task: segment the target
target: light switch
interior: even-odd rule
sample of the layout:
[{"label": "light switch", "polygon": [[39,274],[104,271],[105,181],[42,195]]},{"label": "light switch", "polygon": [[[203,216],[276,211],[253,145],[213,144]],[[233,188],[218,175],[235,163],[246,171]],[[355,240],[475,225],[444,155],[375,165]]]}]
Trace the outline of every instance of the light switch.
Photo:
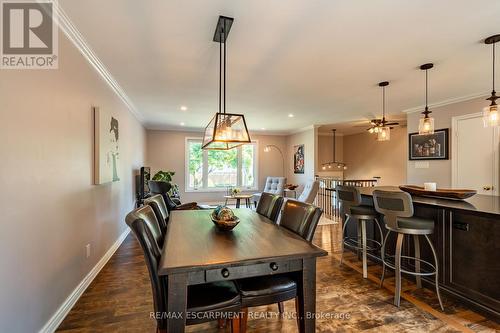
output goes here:
[{"label": "light switch", "polygon": [[415,168],[418,169],[428,169],[429,167],[429,162],[425,161],[419,161],[415,162]]}]

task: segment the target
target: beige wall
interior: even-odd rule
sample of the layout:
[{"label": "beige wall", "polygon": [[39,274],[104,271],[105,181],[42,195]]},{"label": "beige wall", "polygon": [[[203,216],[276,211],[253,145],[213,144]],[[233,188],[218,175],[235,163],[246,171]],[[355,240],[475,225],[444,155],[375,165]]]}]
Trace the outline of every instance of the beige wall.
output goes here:
[{"label": "beige wall", "polygon": [[[175,171],[174,181],[180,186],[181,194],[181,198],[183,202],[193,201],[202,203],[207,202],[213,203],[218,202],[222,202],[224,193],[222,192],[185,192],[185,142],[187,137],[202,138],[202,132],[160,131],[147,131],[147,165],[150,166],[153,174],[160,170],[168,170]],[[251,135],[252,140],[258,141],[259,152],[258,157],[258,188],[263,189],[266,177],[269,176],[283,176],[282,158],[280,154],[275,148],[268,152],[264,152],[264,147],[271,144],[279,147],[285,155],[285,136],[255,135]],[[251,194],[256,191],[250,191]]]},{"label": "beige wall", "polygon": [[[315,171],[316,158],[318,154],[317,149],[318,149],[316,129],[312,128],[287,136],[286,139],[286,152],[287,178],[287,182],[300,185],[301,187],[308,181],[314,179]],[[299,145],[304,143],[305,163],[304,174],[294,174],[294,146]],[[300,192],[301,188],[297,191]]]},{"label": "beige wall", "polygon": [[[421,185],[425,182],[436,182],[439,187],[451,187],[451,160],[440,160],[436,161],[427,161],[430,167],[426,168],[415,168],[415,161],[408,161],[407,166],[408,184],[414,184]],[[453,138],[453,134],[451,128],[452,117],[480,112],[488,103],[484,97],[453,104],[437,108],[431,108],[432,115],[435,119],[435,129],[450,128],[450,158],[452,157],[451,150],[451,146]],[[419,112],[408,114],[408,133],[418,132],[418,122],[421,115]]]},{"label": "beige wall", "polygon": [[406,128],[395,127],[391,132],[391,140],[380,142],[376,140],[376,135],[368,133],[363,133],[345,136],[344,139],[344,161],[348,167],[345,173],[345,179],[371,179],[375,176],[381,176],[379,185],[398,185],[406,183],[407,138]]},{"label": "beige wall", "polygon": [[[38,332],[76,287],[127,228],[124,222],[125,214],[135,206],[133,172],[143,164],[145,148],[145,130],[62,33],[59,38],[59,70],[2,70],[0,76],[0,136],[1,180],[2,190],[0,196],[1,211],[0,254],[0,332]],[[91,113],[91,105],[119,112],[121,181],[94,187],[92,174],[93,128]],[[91,258],[86,259],[85,244],[92,244]]]}]

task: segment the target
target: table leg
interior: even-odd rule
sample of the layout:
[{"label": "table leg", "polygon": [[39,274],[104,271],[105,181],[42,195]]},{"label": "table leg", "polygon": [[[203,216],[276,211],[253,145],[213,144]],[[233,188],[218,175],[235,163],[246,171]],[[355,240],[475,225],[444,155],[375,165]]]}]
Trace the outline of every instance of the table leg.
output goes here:
[{"label": "table leg", "polygon": [[246,203],[246,208],[251,208],[251,205],[250,200],[251,199],[247,198],[246,199],[245,205]]},{"label": "table leg", "polygon": [[238,197],[236,200],[236,208],[240,208],[240,200]]},{"label": "table leg", "polygon": [[170,316],[167,320],[167,333],[181,333],[185,331],[187,304],[187,273],[179,273],[177,274],[172,274],[168,276],[168,292],[167,311]]},{"label": "table leg", "polygon": [[299,281],[298,298],[298,302],[299,333],[314,333],[315,331],[316,294],[316,258],[309,258],[307,259],[303,259],[303,269],[301,273],[301,278]]}]

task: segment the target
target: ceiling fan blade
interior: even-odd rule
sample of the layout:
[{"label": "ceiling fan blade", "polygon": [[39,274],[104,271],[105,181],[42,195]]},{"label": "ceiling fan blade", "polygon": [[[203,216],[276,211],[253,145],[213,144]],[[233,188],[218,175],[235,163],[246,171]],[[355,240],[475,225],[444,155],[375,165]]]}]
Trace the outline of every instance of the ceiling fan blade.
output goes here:
[{"label": "ceiling fan blade", "polygon": [[390,126],[393,125],[399,125],[399,123],[397,122],[392,122],[391,123],[387,123],[385,124]]}]

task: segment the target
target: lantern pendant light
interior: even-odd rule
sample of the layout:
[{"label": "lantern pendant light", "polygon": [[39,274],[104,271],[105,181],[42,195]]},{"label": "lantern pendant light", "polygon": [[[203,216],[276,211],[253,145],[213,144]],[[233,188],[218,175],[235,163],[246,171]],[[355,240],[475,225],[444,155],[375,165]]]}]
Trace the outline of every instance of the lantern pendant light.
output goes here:
[{"label": "lantern pendant light", "polygon": [[419,121],[419,135],[425,135],[434,133],[434,118],[428,115],[433,112],[429,111],[428,102],[428,70],[434,67],[432,63],[428,63],[420,66],[420,70],[425,70],[425,108],[422,114],[424,115]]},{"label": "lantern pendant light", "polygon": [[[250,143],[251,141],[246,124],[245,118],[243,114],[226,113],[226,41],[234,19],[229,17],[219,16],[218,21],[213,40],[219,43],[219,110],[214,116],[205,129],[203,138],[202,149],[207,150],[228,150],[239,146],[246,143]],[[223,80],[223,91],[222,88],[222,78]],[[222,91],[224,97],[222,100]]]},{"label": "lantern pendant light", "polygon": [[382,97],[383,115],[381,125],[381,126],[376,128],[378,128],[377,137],[377,141],[389,141],[390,139],[390,127],[386,125],[387,121],[385,119],[385,87],[389,85],[389,82],[385,81],[384,82],[380,82],[378,85],[383,88],[382,89]]},{"label": "lantern pendant light", "polygon": [[495,86],[495,45],[500,39],[500,34],[485,38],[485,44],[492,44],[492,58],[493,62],[492,71],[493,86],[492,90],[491,95],[487,100],[491,101],[490,105],[483,110],[483,117],[484,127],[494,127],[500,125],[500,120],[498,106],[496,102],[500,97],[496,95]]}]

